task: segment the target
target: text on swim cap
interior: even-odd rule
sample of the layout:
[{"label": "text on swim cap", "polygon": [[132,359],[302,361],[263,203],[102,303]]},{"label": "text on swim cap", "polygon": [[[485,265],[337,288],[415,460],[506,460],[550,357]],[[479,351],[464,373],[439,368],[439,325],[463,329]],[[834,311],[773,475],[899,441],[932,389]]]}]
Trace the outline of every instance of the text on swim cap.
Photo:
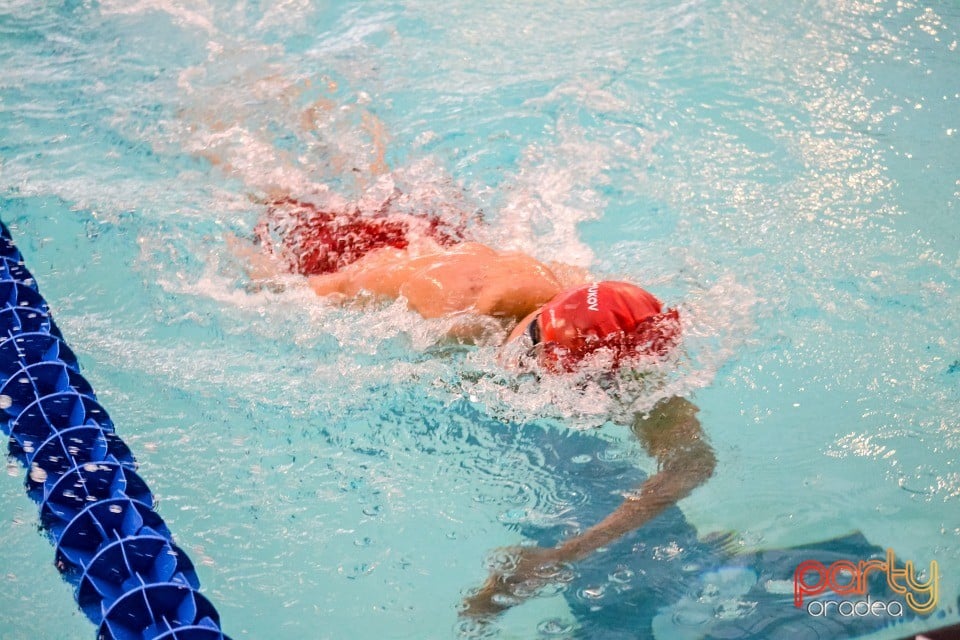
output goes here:
[{"label": "text on swim cap", "polygon": [[588,309],[592,311],[598,311],[598,283],[595,282],[591,285],[590,285],[587,291],[587,297]]}]

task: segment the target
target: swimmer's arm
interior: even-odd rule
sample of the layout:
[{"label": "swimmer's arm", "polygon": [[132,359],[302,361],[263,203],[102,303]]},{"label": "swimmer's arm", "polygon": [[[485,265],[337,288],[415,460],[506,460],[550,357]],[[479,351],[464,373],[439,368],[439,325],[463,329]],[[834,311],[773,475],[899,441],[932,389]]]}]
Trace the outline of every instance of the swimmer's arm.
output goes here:
[{"label": "swimmer's arm", "polygon": [[565,285],[552,269],[528,256],[520,254],[504,254],[496,257],[496,265],[486,271],[482,288],[477,295],[475,309],[482,314],[518,322],[550,300],[564,289]]},{"label": "swimmer's arm", "polygon": [[363,294],[395,298],[399,296],[404,285],[410,279],[410,273],[417,268],[417,260],[411,258],[406,251],[389,248],[382,248],[370,252],[359,260],[334,273],[313,275],[308,277],[308,283],[312,290],[320,296],[340,295],[350,298]]},{"label": "swimmer's arm", "polygon": [[343,294],[346,285],[347,275],[343,273],[337,272],[338,273],[311,275],[307,277],[308,284],[313,291],[319,296],[323,297],[338,294]]},{"label": "swimmer's arm", "polygon": [[263,283],[277,278],[285,274],[285,270],[279,261],[273,256],[266,253],[249,241],[245,241],[231,233],[226,233],[225,242],[229,251],[243,262],[248,276],[253,283]]},{"label": "swimmer's arm", "polygon": [[[659,472],[646,481],[609,516],[580,535],[566,541],[554,548],[526,547],[519,550],[514,568],[508,573],[494,573],[477,593],[465,600],[464,615],[480,617],[498,614],[519,600],[516,587],[525,583],[542,584],[544,571],[552,565],[579,560],[640,527],[701,485],[713,474],[716,462],[712,449],[705,440],[696,414],[698,409],[685,399],[675,397],[658,404],[647,418],[638,416],[632,428],[646,449],[658,462]],[[511,597],[498,599],[498,594]]]},{"label": "swimmer's arm", "polygon": [[633,426],[634,431],[649,454],[657,460],[660,471],[648,479],[609,516],[580,535],[564,542],[554,550],[555,562],[564,562],[578,560],[641,526],[689,494],[712,476],[716,463],[714,452],[706,441],[697,417],[697,407],[683,398],[674,397],[657,405],[647,418],[638,416]]}]

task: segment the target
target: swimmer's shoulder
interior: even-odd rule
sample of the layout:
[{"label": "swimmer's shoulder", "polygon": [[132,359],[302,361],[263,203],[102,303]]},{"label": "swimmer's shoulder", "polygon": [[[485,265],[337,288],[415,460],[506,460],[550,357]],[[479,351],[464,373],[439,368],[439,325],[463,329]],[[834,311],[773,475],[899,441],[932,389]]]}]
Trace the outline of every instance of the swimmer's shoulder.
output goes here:
[{"label": "swimmer's shoulder", "polygon": [[476,242],[463,242],[455,245],[444,250],[445,253],[452,255],[482,256],[487,257],[497,257],[501,255],[498,251],[486,245]]}]

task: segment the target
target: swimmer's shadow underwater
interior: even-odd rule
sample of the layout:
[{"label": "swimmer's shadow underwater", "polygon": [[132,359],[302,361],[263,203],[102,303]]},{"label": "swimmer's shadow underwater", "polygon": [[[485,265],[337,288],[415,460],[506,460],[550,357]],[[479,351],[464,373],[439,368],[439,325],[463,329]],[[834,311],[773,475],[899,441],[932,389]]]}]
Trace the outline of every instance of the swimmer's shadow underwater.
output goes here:
[{"label": "swimmer's shadow underwater", "polygon": [[[840,597],[828,592],[804,600],[802,608],[794,605],[794,573],[802,562],[817,561],[828,567],[839,561],[886,560],[887,550],[871,543],[859,532],[791,548],[742,552],[732,534],[699,535],[677,506],[671,506],[642,526],[580,561],[549,569],[555,580],[531,586],[515,600],[506,599],[503,609],[521,605],[526,596],[535,597],[540,589],[547,596],[560,590],[575,620],[571,637],[593,640],[679,640],[712,639],[762,640],[810,640],[856,638],[919,617],[906,605],[901,606],[902,616],[882,615],[851,616],[838,614],[835,603],[823,616],[808,611],[809,602],[864,600],[866,596]],[[611,444],[588,432],[498,423],[497,440],[505,446],[536,450],[544,467],[563,484],[565,492],[589,497],[564,510],[562,518],[522,518],[512,527],[540,548],[551,548],[570,537],[571,521],[586,527],[608,515],[648,476]],[[885,572],[877,571],[866,576],[866,590],[871,602],[904,602],[887,584]],[[480,624],[493,623],[494,616],[475,617]]]}]

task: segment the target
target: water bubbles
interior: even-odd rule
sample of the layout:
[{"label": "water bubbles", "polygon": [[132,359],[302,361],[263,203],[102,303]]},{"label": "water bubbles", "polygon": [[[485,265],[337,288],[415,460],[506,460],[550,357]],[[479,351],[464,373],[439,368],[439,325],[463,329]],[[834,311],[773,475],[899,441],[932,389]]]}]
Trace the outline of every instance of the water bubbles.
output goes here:
[{"label": "water bubbles", "polygon": [[630,568],[620,566],[607,577],[611,583],[622,585],[627,584],[633,580],[635,574]]},{"label": "water bubbles", "polygon": [[12,406],[12,398],[5,394],[0,394],[0,409],[5,410]]},{"label": "water bubbles", "polygon": [[758,605],[756,601],[746,601],[738,599],[727,599],[717,604],[714,613],[714,617],[721,620],[728,619],[735,619],[745,617],[751,614]]},{"label": "water bubbles", "polygon": [[[570,507],[587,504],[590,500],[590,493],[575,486],[558,486],[552,496],[543,496],[545,503],[543,508],[551,508],[555,512],[563,512],[569,510]],[[550,497],[554,499],[556,503],[550,503]]]},{"label": "water bubbles", "polygon": [[499,630],[494,626],[489,624],[487,620],[476,619],[472,617],[461,617],[456,624],[455,629],[458,638],[462,640],[491,640],[500,636]]},{"label": "water bubbles", "polygon": [[547,598],[568,592],[569,584],[573,580],[573,576],[568,574],[566,571],[560,571],[550,582],[536,587],[535,592],[536,596]]},{"label": "water bubbles", "polygon": [[597,601],[603,598],[606,592],[606,587],[603,585],[597,585],[595,586],[582,588],[577,591],[577,597],[585,601]]},{"label": "water bubbles", "polygon": [[498,518],[499,521],[506,524],[521,524],[528,518],[528,510],[521,508],[515,508],[502,513]]},{"label": "water bubbles", "polygon": [[109,511],[114,514],[119,514],[123,512],[123,508],[121,505],[117,504],[111,504],[108,508]]},{"label": "water bubbles", "polygon": [[559,565],[555,573],[550,577],[553,583],[557,587],[557,591],[565,591],[567,587],[565,586],[572,583],[578,576],[577,572],[569,565]]},{"label": "water bubbles", "polygon": [[486,558],[486,567],[489,572],[508,573],[512,572],[517,566],[519,549],[497,549]]},{"label": "water bubbles", "polygon": [[685,550],[677,544],[676,541],[672,541],[665,545],[654,546],[652,556],[655,560],[672,560],[678,558]]},{"label": "water bubbles", "polygon": [[491,600],[493,603],[502,607],[507,608],[520,604],[522,600],[516,596],[504,593],[497,593],[492,596]]},{"label": "water bubbles", "polygon": [[678,626],[683,627],[701,627],[708,623],[712,618],[710,611],[704,608],[685,608],[675,610],[672,617],[672,621]]},{"label": "water bubbles", "polygon": [[501,498],[502,501],[508,504],[521,506],[526,505],[534,499],[534,489],[527,483],[509,477],[507,478],[502,478],[501,482],[504,488],[508,493]]},{"label": "water bubbles", "polygon": [[468,354],[464,362],[466,370],[459,381],[460,394],[477,398],[494,416],[505,421],[528,422],[532,417],[560,420],[565,428],[584,429],[599,427],[609,423],[630,423],[636,414],[647,412],[659,401],[674,395],[682,395],[706,383],[702,376],[691,377],[690,364],[677,350],[662,359],[643,358],[612,373],[604,353],[598,353],[585,360],[577,371],[562,375],[555,375],[505,369],[500,362],[496,350],[482,349]]},{"label": "water bubbles", "polygon": [[609,447],[597,453],[597,459],[603,462],[613,462],[627,458],[629,454],[625,449],[614,447]]},{"label": "water bubbles", "polygon": [[547,636],[560,636],[571,632],[574,628],[574,624],[558,618],[550,618],[540,622],[537,626],[537,631],[541,634]]},{"label": "water bubbles", "polygon": [[542,586],[537,580],[526,580],[511,585],[510,590],[510,594],[521,602],[536,596],[541,593]]}]

